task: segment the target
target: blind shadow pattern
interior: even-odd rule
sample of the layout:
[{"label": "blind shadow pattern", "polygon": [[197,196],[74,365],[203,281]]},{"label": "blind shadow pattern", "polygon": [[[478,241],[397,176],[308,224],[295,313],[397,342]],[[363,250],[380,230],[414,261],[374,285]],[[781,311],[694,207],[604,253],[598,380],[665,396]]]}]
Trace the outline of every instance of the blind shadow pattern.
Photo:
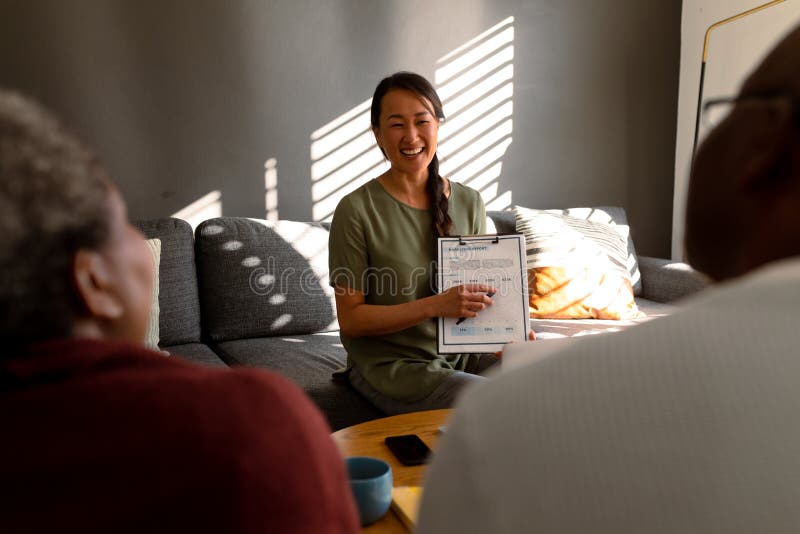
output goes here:
[{"label": "blind shadow pattern", "polygon": [[277,178],[277,162],[276,158],[269,158],[265,163],[265,171],[264,175],[265,189],[265,219],[275,221],[279,219],[278,203]]},{"label": "blind shadow pattern", "polygon": [[191,226],[193,230],[201,223],[205,220],[216,217],[222,216],[222,194],[220,190],[214,190],[176,212],[171,215],[171,217],[182,219],[187,221]]},{"label": "blind shadow pattern", "polygon": [[[514,17],[509,17],[438,59],[433,82],[442,100],[447,119],[439,130],[439,150],[441,174],[478,190],[489,210],[502,210],[512,205],[511,190],[501,191],[499,181],[502,171],[502,159],[512,142],[513,122],[513,103]],[[310,148],[312,191],[312,217],[314,221],[329,221],[337,204],[343,196],[389,168],[376,144],[370,128],[369,113],[372,99],[368,99],[312,133]]]}]

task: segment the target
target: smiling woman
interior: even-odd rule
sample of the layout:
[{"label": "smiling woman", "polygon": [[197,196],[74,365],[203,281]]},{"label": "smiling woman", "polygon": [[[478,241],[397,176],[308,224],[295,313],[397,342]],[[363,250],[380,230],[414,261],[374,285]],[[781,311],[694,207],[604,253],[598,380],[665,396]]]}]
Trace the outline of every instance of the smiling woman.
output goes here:
[{"label": "smiling woman", "polygon": [[377,179],[391,195],[405,197],[408,204],[423,209],[432,208],[434,217],[433,233],[447,235],[451,222],[448,212],[448,196],[445,192],[446,181],[438,175],[439,163],[437,154],[439,123],[444,120],[442,104],[435,90],[424,78],[412,73],[398,73],[383,80],[376,89],[371,110],[371,124],[378,146],[391,164],[391,169]]},{"label": "smiling woman", "polygon": [[429,82],[417,74],[401,72],[381,80],[372,99],[371,124],[376,141],[391,169],[342,198],[334,214],[330,236],[330,278],[336,292],[336,303],[343,344],[348,354],[348,368],[344,374],[355,388],[380,409],[389,414],[450,407],[460,389],[467,383],[482,379],[479,374],[497,361],[493,355],[464,354],[438,355],[436,350],[434,317],[474,317],[492,302],[486,294],[494,288],[480,284],[458,286],[438,295],[433,292],[432,277],[436,237],[485,233],[485,208],[478,191],[440,177],[437,153],[439,124],[444,118],[441,101]]},{"label": "smiling woman", "polygon": [[[438,129],[440,117],[436,116],[430,101],[424,100],[411,91],[400,89],[388,92],[383,98],[382,107],[384,108],[383,117],[378,117],[378,124],[374,126],[376,140],[384,155],[392,164],[392,174],[388,173],[379,179],[388,187],[396,186],[396,180],[392,180],[392,176],[405,175],[412,178],[418,177],[432,164],[438,165],[438,158],[436,157]],[[427,205],[428,198],[426,198],[420,202]],[[429,173],[429,176],[436,176],[436,173]]]}]

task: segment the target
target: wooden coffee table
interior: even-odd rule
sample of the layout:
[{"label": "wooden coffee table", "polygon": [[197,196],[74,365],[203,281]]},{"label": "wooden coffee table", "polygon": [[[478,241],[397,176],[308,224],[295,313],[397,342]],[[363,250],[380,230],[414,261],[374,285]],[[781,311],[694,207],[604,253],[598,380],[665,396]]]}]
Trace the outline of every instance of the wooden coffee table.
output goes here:
[{"label": "wooden coffee table", "polygon": [[[384,438],[392,435],[417,434],[434,451],[438,442],[440,426],[445,425],[453,410],[443,409],[404,414],[370,421],[342,429],[332,434],[333,438],[344,457],[357,456],[368,456],[380,458],[388,462],[392,468],[394,486],[421,486],[423,481],[425,466],[402,466],[384,444]],[[396,533],[405,534],[409,532],[391,508],[382,519],[362,529],[362,533]]]}]

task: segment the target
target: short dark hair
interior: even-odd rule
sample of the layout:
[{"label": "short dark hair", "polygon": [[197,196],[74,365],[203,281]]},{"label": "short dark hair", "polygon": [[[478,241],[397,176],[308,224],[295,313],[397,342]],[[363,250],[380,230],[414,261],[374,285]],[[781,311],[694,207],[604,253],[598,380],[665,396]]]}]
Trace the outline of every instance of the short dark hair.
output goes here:
[{"label": "short dark hair", "polygon": [[76,316],[82,312],[72,278],[72,267],[76,252],[81,249],[98,249],[107,241],[110,232],[109,181],[106,172],[95,156],[50,113],[41,106],[16,92],[0,88],[0,236],[0,333],[6,346],[20,345],[33,341],[71,335]]},{"label": "short dark hair", "polygon": [[[439,121],[445,120],[442,103],[436,91],[427,79],[416,73],[401,71],[385,78],[379,83],[374,92],[371,107],[371,123],[373,128],[379,128],[382,102],[383,97],[391,90],[400,89],[409,91],[420,97],[427,99],[433,107],[432,112]],[[426,184],[426,190],[428,194],[433,218],[433,232],[434,236],[448,235],[453,222],[448,212],[448,199],[444,192],[444,181],[439,174],[439,165],[438,154],[435,154],[428,167],[429,174]]]}]

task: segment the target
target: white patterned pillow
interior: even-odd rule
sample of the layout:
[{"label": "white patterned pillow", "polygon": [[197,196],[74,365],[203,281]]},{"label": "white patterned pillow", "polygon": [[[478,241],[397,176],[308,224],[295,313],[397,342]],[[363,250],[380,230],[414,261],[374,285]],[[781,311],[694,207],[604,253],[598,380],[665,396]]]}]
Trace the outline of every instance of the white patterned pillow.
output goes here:
[{"label": "white patterned pillow", "polygon": [[530,314],[536,318],[574,318],[627,319],[640,315],[635,303],[628,263],[628,240],[611,225],[568,215],[556,210],[536,210],[515,206],[516,230],[525,236],[527,257]]},{"label": "white patterned pillow", "polygon": [[159,344],[159,316],[160,312],[159,303],[159,273],[161,249],[161,240],[156,238],[146,240],[147,247],[151,254],[154,266],[153,273],[154,273],[153,288],[151,295],[152,303],[150,316],[149,317],[147,331],[144,343],[146,347],[152,350],[159,351],[158,342]]}]

